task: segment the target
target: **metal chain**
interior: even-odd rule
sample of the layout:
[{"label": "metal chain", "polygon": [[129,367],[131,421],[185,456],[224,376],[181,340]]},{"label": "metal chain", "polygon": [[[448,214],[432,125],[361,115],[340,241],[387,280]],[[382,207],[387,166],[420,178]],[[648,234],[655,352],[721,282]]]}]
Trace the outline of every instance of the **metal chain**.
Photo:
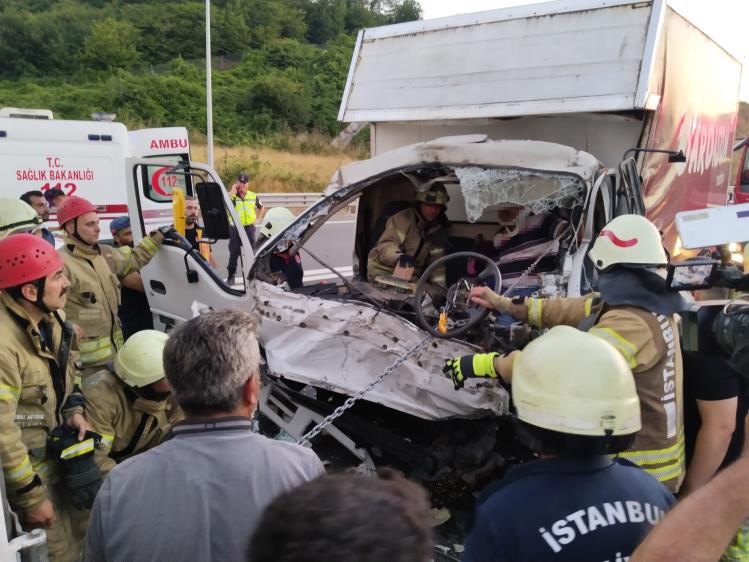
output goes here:
[{"label": "metal chain", "polygon": [[350,397],[340,406],[327,416],[300,439],[297,443],[304,446],[308,444],[313,438],[317,436],[366,394],[388,376],[394,372],[408,359],[420,351],[432,340],[432,336],[429,335],[399,358],[389,367],[384,371],[363,389]]}]

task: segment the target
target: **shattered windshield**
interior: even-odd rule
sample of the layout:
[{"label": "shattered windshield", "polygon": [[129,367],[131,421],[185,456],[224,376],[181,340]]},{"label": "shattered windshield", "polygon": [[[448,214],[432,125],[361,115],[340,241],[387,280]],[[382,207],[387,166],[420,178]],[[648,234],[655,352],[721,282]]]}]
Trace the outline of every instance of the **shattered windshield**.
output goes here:
[{"label": "shattered windshield", "polygon": [[567,174],[558,174],[512,169],[469,167],[455,167],[454,171],[459,181],[461,191],[465,201],[466,214],[469,222],[477,222],[488,208],[494,205],[509,203],[523,205],[533,213],[542,213],[557,207],[571,208],[583,205],[585,194],[584,182],[578,177]]}]

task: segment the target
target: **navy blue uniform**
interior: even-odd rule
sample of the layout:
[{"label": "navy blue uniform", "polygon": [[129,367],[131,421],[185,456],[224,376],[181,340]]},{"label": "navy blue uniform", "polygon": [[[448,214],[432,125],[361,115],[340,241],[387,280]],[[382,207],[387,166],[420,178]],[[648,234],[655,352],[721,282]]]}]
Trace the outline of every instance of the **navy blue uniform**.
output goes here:
[{"label": "navy blue uniform", "polygon": [[303,276],[304,274],[299,253],[291,257],[288,251],[275,253],[271,256],[269,265],[271,272],[282,272],[291,289],[301,288],[303,285]]},{"label": "navy blue uniform", "polygon": [[582,459],[555,458],[539,460],[515,468],[501,481],[489,487],[479,499],[475,523],[466,540],[464,562],[622,562],[629,557],[648,532],[676,502],[669,490],[641,469],[625,460],[613,460],[604,455]]}]

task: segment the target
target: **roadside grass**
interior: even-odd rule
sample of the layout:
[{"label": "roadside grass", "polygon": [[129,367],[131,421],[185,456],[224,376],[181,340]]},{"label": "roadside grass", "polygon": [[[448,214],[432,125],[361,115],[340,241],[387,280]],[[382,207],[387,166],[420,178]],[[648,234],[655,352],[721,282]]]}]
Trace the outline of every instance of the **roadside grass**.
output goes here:
[{"label": "roadside grass", "polygon": [[[337,168],[363,156],[358,153],[349,151],[345,152],[336,150],[329,146],[310,146],[307,151],[302,143],[289,144],[287,151],[274,148],[247,146],[214,146],[214,166],[227,187],[231,186],[239,172],[244,171],[251,176],[253,189],[259,193],[279,193],[320,192],[326,187]],[[191,142],[191,159],[202,162],[207,161],[207,145],[199,139]]]}]

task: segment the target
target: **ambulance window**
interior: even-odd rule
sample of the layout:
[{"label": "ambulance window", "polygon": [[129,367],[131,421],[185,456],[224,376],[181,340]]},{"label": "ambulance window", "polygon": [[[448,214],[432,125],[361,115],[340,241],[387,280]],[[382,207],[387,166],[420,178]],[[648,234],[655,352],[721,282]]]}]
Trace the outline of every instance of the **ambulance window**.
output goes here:
[{"label": "ambulance window", "polygon": [[[171,167],[167,166],[162,166],[151,165],[142,167],[144,192],[147,198],[156,202],[171,202],[174,188],[180,188],[187,193],[188,191],[188,186],[185,175],[181,174],[170,173]],[[158,161],[165,162],[163,161],[178,163],[182,160],[178,156],[172,157],[160,157]]]}]

